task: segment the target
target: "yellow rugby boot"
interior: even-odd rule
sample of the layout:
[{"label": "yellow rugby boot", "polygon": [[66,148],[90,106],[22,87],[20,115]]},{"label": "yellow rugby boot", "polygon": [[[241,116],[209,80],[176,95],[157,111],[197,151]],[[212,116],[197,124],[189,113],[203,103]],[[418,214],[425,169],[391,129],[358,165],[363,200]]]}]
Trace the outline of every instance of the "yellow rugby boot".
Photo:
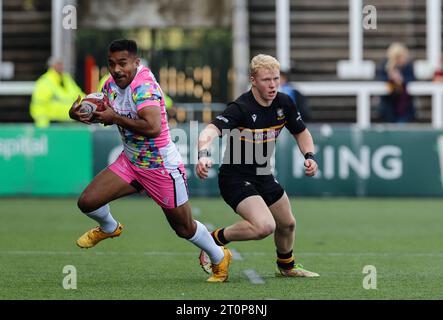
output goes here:
[{"label": "yellow rugby boot", "polygon": [[232,258],[232,254],[230,250],[226,247],[222,247],[224,252],[224,257],[222,261],[218,264],[213,264],[211,265],[212,271],[212,276],[207,279],[207,282],[223,282],[227,281],[228,277],[228,271],[230,263]]},{"label": "yellow rugby boot", "polygon": [[297,264],[291,269],[284,269],[277,267],[276,276],[281,277],[319,277],[319,274],[317,273],[306,270],[301,264]]},{"label": "yellow rugby boot", "polygon": [[90,230],[85,233],[80,237],[77,239],[76,244],[81,248],[89,248],[93,247],[98,243],[103,240],[108,238],[112,238],[120,236],[121,232],[122,232],[123,226],[120,222],[118,225],[115,231],[111,233],[107,233],[103,232],[99,226]]}]

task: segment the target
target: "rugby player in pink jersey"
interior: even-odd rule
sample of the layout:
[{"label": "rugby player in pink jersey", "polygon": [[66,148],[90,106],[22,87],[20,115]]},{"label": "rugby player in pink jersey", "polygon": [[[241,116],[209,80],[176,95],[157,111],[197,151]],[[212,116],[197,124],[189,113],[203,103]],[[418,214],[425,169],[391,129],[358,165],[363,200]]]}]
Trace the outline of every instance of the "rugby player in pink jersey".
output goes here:
[{"label": "rugby player in pink jersey", "polygon": [[204,225],[193,219],[188,199],[186,172],[180,154],[171,139],[167,122],[164,95],[150,69],[141,65],[137,52],[137,45],[135,41],[122,39],[113,41],[109,47],[108,60],[111,77],[105,84],[102,91],[107,97],[109,101],[105,111],[95,112],[90,116],[79,111],[79,98],[73,105],[70,111],[71,118],[87,124],[91,123],[92,117],[105,125],[117,125],[124,145],[124,150],[116,161],[99,173],[81,194],[78,200],[78,207],[84,214],[98,222],[99,226],[86,232],[77,241],[77,245],[82,248],[91,248],[102,240],[119,236],[124,226],[111,216],[109,202],[128,195],[144,191],[161,207],[170,225],[179,237],[186,239],[207,253],[211,259],[212,274],[207,282],[225,282],[228,277],[228,269],[232,255],[228,249],[217,245]]}]

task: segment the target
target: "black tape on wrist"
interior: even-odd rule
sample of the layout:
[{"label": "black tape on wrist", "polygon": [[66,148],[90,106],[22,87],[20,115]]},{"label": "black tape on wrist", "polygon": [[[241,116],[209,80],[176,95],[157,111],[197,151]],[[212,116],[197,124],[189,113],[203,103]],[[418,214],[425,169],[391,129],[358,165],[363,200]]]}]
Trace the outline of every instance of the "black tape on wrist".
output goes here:
[{"label": "black tape on wrist", "polygon": [[208,157],[208,159],[211,155],[210,151],[207,149],[203,149],[199,151],[198,154],[198,159],[202,158],[203,157]]},{"label": "black tape on wrist", "polygon": [[315,158],[314,153],[311,152],[307,152],[304,156],[304,157],[306,160],[310,159],[315,161]]}]

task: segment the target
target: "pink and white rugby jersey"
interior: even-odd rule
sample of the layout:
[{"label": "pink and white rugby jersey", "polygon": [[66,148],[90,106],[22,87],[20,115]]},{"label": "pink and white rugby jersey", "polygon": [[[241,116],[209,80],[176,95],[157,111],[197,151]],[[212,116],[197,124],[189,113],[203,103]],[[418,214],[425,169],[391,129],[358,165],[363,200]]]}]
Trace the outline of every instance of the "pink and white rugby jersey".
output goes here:
[{"label": "pink and white rugby jersey", "polygon": [[156,138],[148,138],[118,126],[124,146],[124,152],[128,159],[135,165],[140,168],[151,169],[161,168],[172,169],[176,168],[182,161],[181,157],[173,142],[171,141],[165,106],[165,102],[162,91],[150,69],[143,66],[139,66],[135,77],[129,86],[125,89],[119,88],[111,76],[105,84],[102,91],[108,98],[112,107],[119,115],[134,119],[140,119],[137,113],[138,110],[158,105],[161,109],[161,134]]}]

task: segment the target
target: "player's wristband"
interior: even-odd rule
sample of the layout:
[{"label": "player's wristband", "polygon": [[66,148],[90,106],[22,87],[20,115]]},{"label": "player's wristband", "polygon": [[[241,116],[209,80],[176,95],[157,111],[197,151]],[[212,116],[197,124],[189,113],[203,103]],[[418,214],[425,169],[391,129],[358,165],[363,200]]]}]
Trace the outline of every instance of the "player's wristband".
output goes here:
[{"label": "player's wristband", "polygon": [[203,157],[208,157],[208,159],[211,155],[211,152],[207,149],[203,149],[199,151],[198,154],[198,159],[202,158]]},{"label": "player's wristband", "polygon": [[304,156],[304,157],[306,160],[310,159],[316,161],[314,154],[315,153],[309,152],[307,152]]}]

